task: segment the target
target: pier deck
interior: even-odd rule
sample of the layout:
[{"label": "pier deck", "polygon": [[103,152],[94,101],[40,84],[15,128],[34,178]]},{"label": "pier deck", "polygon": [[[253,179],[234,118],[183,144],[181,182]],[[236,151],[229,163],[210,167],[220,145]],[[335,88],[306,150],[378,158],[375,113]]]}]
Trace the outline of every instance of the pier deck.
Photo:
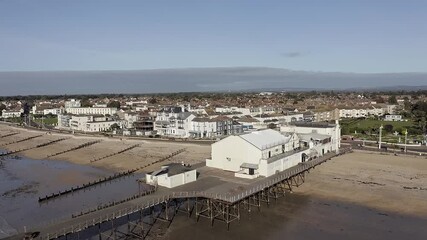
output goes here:
[{"label": "pier deck", "polygon": [[[279,186],[289,186],[288,190],[292,190],[293,183],[297,183],[298,179],[304,180],[304,174],[315,167],[338,155],[335,153],[329,153],[321,157],[298,165],[266,178],[246,179],[236,178],[233,173],[207,167],[198,168],[200,176],[196,182],[191,183],[172,189],[161,188],[152,194],[138,198],[113,206],[89,213],[76,217],[53,221],[41,226],[31,229],[32,232],[40,232],[39,239],[53,239],[73,234],[115,219],[163,204],[167,205],[169,201],[180,199],[192,199],[196,201],[196,208],[198,199],[204,199],[211,206],[208,211],[212,211],[212,204],[218,203],[222,206],[226,206],[227,212],[229,211],[229,207],[238,205],[242,201],[249,203],[249,199],[253,199],[259,202],[266,198],[268,203],[270,194],[270,190]],[[22,233],[6,239],[23,239],[24,233]],[[196,209],[196,216],[203,216],[204,210],[197,213]],[[214,217],[212,212],[209,214],[213,224]],[[227,224],[231,222],[228,215]]]}]

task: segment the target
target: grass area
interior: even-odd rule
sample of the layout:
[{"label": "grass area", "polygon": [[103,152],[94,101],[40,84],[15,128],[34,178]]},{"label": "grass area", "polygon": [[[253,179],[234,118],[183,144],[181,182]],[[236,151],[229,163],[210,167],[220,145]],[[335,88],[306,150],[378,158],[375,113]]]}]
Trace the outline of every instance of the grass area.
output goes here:
[{"label": "grass area", "polygon": [[[4,121],[14,123],[22,123],[23,121],[24,120],[20,117],[15,117],[13,118],[6,118],[2,120]],[[1,115],[0,117],[1,119]]]},{"label": "grass area", "polygon": [[340,122],[342,129],[342,134],[346,135],[349,134],[363,136],[365,137],[374,135],[378,135],[380,126],[383,125],[383,135],[386,139],[387,137],[398,140],[397,136],[391,135],[397,131],[400,135],[404,135],[404,131],[407,129],[409,133],[412,137],[416,137],[417,134],[414,133],[416,129],[416,125],[411,121],[400,121],[402,122],[385,121],[374,119],[345,119]]},{"label": "grass area", "polygon": [[389,125],[393,126],[393,131],[397,130],[398,129],[404,130],[405,128],[409,128],[414,127],[414,123],[411,121],[385,121],[373,119],[353,119],[351,120],[343,120],[339,123],[341,124],[343,128],[345,127],[349,129],[353,129],[358,128],[362,130],[367,130],[378,129],[382,125],[384,126]]},{"label": "grass area", "polygon": [[[58,121],[57,117],[51,117],[49,118],[45,118],[43,119],[43,123],[47,125],[55,125],[59,122]],[[42,123],[42,118],[38,118],[33,120],[35,121],[33,122]]]}]

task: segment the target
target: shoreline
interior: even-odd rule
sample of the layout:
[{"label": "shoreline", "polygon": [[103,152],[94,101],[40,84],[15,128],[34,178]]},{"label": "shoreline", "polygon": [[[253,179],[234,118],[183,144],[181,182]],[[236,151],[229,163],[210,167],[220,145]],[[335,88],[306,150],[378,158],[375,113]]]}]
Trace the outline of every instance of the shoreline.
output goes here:
[{"label": "shoreline", "polygon": [[[326,202],[338,201],[350,205],[357,205],[376,212],[395,215],[402,215],[410,217],[427,218],[427,165],[427,161],[425,157],[388,153],[372,152],[354,149],[355,152],[336,157],[310,171],[306,176],[306,182],[299,187],[293,189],[294,193],[303,197],[319,199]],[[182,162],[195,164],[203,162],[205,158],[210,157],[210,146],[176,142],[157,142],[109,139],[107,138],[96,144],[46,160],[70,162],[74,164],[85,165],[109,171],[119,171],[133,168],[161,158],[169,153],[185,147],[185,153],[177,155],[166,162]],[[31,159],[38,159],[31,156],[43,156],[48,153],[57,152],[99,138],[75,136],[61,142],[38,149],[26,151],[21,154]],[[62,136],[54,134],[47,134],[38,138],[6,146],[13,149],[20,145],[30,146]],[[139,142],[141,146],[124,153],[92,163],[90,159],[111,153]],[[5,138],[0,138],[0,145],[37,134],[33,131],[20,131],[20,134]],[[12,129],[0,126],[0,136]],[[148,171],[158,168],[160,164],[143,170]]]}]

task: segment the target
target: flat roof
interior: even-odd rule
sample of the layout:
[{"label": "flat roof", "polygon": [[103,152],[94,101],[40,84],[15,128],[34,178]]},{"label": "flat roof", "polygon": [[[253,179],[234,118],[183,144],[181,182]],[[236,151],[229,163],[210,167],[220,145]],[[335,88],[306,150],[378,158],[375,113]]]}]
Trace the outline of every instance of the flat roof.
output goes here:
[{"label": "flat roof", "polygon": [[321,141],[325,139],[327,139],[331,137],[330,135],[327,135],[315,133],[298,133],[300,134],[296,134],[299,136],[300,140],[307,142],[311,140],[314,140]]},{"label": "flat roof", "polygon": [[336,126],[336,124],[334,124],[323,122],[303,122],[300,121],[296,122],[292,122],[288,124],[293,125],[299,127],[304,127],[321,128],[332,128]]},{"label": "flat roof", "polygon": [[168,176],[172,176],[191,171],[196,169],[190,166],[185,166],[179,163],[171,163],[166,165],[165,165],[160,169],[150,173],[151,175],[156,176],[164,174],[168,174]]}]

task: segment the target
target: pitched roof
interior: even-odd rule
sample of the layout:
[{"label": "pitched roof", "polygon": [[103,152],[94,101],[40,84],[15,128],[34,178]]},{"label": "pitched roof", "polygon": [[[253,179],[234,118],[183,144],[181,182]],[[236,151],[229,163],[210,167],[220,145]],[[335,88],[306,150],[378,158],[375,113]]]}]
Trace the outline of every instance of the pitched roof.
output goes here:
[{"label": "pitched roof", "polygon": [[246,134],[239,135],[239,137],[250,143],[259,149],[264,150],[264,149],[283,144],[288,143],[291,137],[292,136],[285,136],[279,132],[271,129],[264,129],[266,130],[257,131]]}]

